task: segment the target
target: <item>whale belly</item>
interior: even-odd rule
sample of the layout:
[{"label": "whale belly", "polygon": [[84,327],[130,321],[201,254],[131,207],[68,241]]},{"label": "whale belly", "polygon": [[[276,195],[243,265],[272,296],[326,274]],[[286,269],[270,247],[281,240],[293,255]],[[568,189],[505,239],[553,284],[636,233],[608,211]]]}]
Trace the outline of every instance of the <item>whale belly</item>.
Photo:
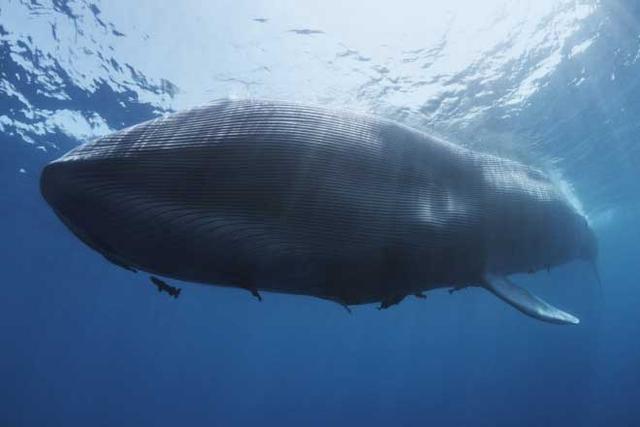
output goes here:
[{"label": "whale belly", "polygon": [[293,104],[250,101],[226,101],[142,124],[83,145],[47,167],[43,174],[43,194],[66,224],[87,243],[113,261],[126,266],[184,280],[232,286],[253,286],[262,289],[340,298],[354,303],[374,301],[391,287],[405,286],[410,292],[437,283],[459,283],[477,278],[482,266],[477,256],[481,240],[476,228],[480,203],[469,158],[394,123]]}]

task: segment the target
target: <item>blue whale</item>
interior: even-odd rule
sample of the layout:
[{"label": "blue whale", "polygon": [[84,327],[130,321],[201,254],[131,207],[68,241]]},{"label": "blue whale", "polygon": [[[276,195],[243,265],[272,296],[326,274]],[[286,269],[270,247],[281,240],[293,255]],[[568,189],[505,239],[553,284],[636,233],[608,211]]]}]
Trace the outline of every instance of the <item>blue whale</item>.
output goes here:
[{"label": "blue whale", "polygon": [[461,147],[394,122],[369,116],[288,102],[261,100],[223,100],[149,121],[84,144],[46,166],[41,175],[41,193],[61,220],[85,243],[119,266],[186,281],[244,288],[259,296],[258,290],[313,296],[349,305],[379,302],[382,309],[399,302],[407,295],[423,296],[423,292],[437,288],[483,287],[526,314],[548,322],[576,324],[578,319],[546,302],[508,280],[512,274],[546,269],[578,259],[595,261],[598,242],[585,219],[547,175],[524,164]]}]

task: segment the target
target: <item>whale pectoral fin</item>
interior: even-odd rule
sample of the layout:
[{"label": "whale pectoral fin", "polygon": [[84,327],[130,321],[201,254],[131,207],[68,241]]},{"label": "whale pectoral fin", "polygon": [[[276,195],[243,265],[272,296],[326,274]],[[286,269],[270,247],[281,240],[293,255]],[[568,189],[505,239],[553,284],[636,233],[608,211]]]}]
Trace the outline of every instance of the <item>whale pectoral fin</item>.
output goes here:
[{"label": "whale pectoral fin", "polygon": [[555,307],[524,289],[514,284],[504,277],[486,277],[484,281],[483,286],[497,296],[523,313],[530,316],[543,321],[560,324],[579,324],[579,319],[574,316]]}]

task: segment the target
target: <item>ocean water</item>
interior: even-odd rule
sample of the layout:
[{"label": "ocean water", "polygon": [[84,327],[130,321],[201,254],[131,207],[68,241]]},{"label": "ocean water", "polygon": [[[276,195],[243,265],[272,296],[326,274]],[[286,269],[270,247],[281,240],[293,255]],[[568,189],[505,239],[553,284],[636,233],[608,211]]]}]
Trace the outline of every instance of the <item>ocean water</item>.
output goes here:
[{"label": "ocean water", "polygon": [[[336,425],[397,426],[640,426],[640,244],[640,140],[640,6],[632,1],[343,1],[131,1],[0,0],[0,426]],[[383,312],[369,306],[354,307],[351,315],[338,305],[312,298],[267,293],[260,303],[245,291],[182,283],[183,295],[177,300],[158,294],[143,275],[130,273],[109,263],[65,230],[38,192],[41,167],[79,143],[163,114],[224,97],[261,97],[294,100],[379,115],[425,130],[466,146],[531,163],[552,173],[580,205],[600,239],[600,289],[589,267],[579,262],[515,280],[582,318],[576,327],[545,324],[524,316],[481,289],[431,292],[427,300],[409,299]]]}]

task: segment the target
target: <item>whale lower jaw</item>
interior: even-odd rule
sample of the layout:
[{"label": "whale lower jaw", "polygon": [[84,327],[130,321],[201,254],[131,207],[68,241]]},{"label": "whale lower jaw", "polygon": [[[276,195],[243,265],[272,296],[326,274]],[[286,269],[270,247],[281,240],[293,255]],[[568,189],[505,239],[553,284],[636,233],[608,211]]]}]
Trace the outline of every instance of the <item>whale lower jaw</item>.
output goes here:
[{"label": "whale lower jaw", "polygon": [[521,312],[527,315],[542,321],[558,324],[579,324],[580,320],[571,314],[557,308],[526,290],[516,285],[505,277],[493,276],[487,276],[484,281],[483,286],[498,297],[512,306]]}]

